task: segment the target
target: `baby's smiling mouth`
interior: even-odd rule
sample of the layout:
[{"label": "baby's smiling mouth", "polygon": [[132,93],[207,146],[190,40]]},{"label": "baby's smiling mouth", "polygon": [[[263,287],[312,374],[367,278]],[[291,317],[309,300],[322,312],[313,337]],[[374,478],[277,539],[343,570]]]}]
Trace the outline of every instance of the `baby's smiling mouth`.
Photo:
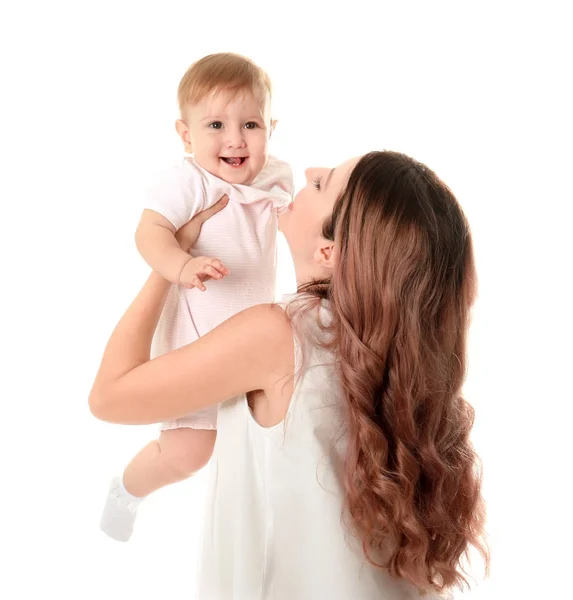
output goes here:
[{"label": "baby's smiling mouth", "polygon": [[239,167],[243,165],[247,159],[249,157],[220,157],[220,159],[231,166],[235,167]]}]

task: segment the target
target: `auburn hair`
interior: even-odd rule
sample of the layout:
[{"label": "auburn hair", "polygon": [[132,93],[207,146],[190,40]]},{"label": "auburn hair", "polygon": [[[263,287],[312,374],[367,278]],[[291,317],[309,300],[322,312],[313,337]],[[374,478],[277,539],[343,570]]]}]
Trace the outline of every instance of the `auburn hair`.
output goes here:
[{"label": "auburn hair", "polygon": [[471,309],[476,293],[476,276],[470,227],[453,193],[428,167],[401,153],[385,151],[368,153],[358,162],[322,231],[325,238],[334,241],[339,255],[331,279],[303,285],[298,291],[329,300],[332,314],[328,344],[334,352],[345,398],[347,448],[344,471],[346,523],[362,540],[367,560],[424,590],[442,591],[454,586],[462,588],[469,583],[462,562],[473,546],[483,556],[487,570],[489,557],[484,535],[485,508],[481,493],[480,461],[470,441],[475,412],[461,393],[466,371],[466,341]]}]

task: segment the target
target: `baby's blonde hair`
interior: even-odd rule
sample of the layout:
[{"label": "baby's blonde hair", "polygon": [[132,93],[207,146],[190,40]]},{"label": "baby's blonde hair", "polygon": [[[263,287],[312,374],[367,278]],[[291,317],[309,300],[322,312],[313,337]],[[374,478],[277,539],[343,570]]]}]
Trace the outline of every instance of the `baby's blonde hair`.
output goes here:
[{"label": "baby's blonde hair", "polygon": [[190,66],[181,80],[178,89],[178,102],[181,116],[187,107],[201,101],[207,95],[216,91],[229,91],[234,94],[247,90],[253,93],[254,97],[263,105],[270,98],[272,91],[271,81],[267,73],[248,58],[234,53],[217,53],[208,55],[197,61]]}]

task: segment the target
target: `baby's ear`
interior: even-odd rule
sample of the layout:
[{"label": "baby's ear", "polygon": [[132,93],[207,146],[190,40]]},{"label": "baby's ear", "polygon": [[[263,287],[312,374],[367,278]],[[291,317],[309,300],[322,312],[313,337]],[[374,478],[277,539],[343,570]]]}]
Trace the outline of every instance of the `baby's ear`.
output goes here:
[{"label": "baby's ear", "polygon": [[269,137],[271,137],[273,133],[278,122],[278,120],[271,120]]},{"label": "baby's ear", "polygon": [[182,119],[178,119],[175,124],[176,131],[184,144],[185,152],[190,154],[193,152],[192,147],[191,139],[190,138],[189,129],[186,123]]}]

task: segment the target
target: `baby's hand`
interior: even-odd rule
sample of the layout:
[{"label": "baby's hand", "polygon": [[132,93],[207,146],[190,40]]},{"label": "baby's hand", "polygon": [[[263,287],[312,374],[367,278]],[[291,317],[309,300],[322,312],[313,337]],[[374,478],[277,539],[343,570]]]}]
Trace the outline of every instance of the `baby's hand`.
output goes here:
[{"label": "baby's hand", "polygon": [[180,285],[186,288],[192,288],[196,287],[202,291],[206,290],[204,282],[211,279],[219,280],[226,276],[231,272],[217,259],[204,257],[196,257],[186,263],[180,275]]}]

